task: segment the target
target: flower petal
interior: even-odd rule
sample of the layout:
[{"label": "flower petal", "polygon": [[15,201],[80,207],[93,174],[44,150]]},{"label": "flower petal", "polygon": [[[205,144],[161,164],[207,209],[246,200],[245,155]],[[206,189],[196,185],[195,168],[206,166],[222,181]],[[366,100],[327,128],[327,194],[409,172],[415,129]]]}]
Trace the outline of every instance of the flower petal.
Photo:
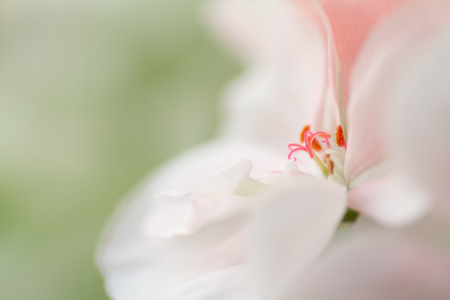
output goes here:
[{"label": "flower petal", "polygon": [[209,176],[202,181],[184,191],[172,191],[163,193],[155,196],[154,202],[150,208],[150,212],[143,225],[146,233],[154,237],[167,238],[176,235],[189,235],[194,233],[209,223],[218,221],[231,215],[235,215],[250,209],[254,209],[257,202],[235,196],[233,198],[233,192],[242,178],[250,173],[252,166],[251,162],[247,160],[241,160],[228,167],[224,170]]},{"label": "flower petal", "polygon": [[257,22],[258,26],[252,31],[257,37],[258,42],[254,43],[252,38],[241,38],[255,45],[250,66],[243,76],[234,82],[227,91],[224,98],[225,121],[221,131],[225,134],[236,136],[248,140],[266,143],[272,147],[285,152],[287,145],[298,140],[298,135],[307,123],[315,130],[327,130],[336,128],[335,113],[331,107],[331,95],[328,82],[327,40],[324,28],[317,16],[318,12],[312,1],[303,1],[301,7],[288,1],[266,0],[259,1],[244,0],[242,1],[223,1],[223,6],[246,6],[245,10],[236,9],[236,13],[230,13],[228,23],[236,35],[246,34],[246,25],[241,29],[237,20],[244,19],[246,23],[253,23],[253,19],[258,16],[261,9],[265,12],[263,18]]},{"label": "flower petal", "polygon": [[277,193],[273,194],[267,204],[255,218],[251,239],[249,257],[258,286],[258,290],[263,295],[271,292],[271,288],[276,286],[295,269],[302,269],[311,263],[322,251],[330,240],[343,216],[345,209],[346,191],[344,187],[330,182],[313,178],[300,178],[293,187],[281,190]]},{"label": "flower petal", "polygon": [[450,202],[448,196],[450,192],[450,187],[448,182],[450,161],[449,151],[450,147],[450,138],[449,134],[450,126],[450,88],[448,81],[450,74],[450,59],[448,55],[450,51],[450,30],[447,29],[426,56],[416,64],[405,81],[403,81],[395,100],[397,100],[391,123],[394,129],[395,151],[395,159],[404,171],[408,174],[415,184],[427,190],[433,202],[434,212],[448,222],[450,215]]},{"label": "flower petal", "polygon": [[210,274],[202,276],[176,289],[174,293],[169,296],[166,300],[250,300],[256,299],[252,294],[248,280],[248,271],[245,266],[239,266],[213,272]]},{"label": "flower petal", "polygon": [[389,136],[391,129],[388,125],[389,101],[394,98],[402,80],[406,77],[411,67],[427,54],[426,49],[432,46],[435,39],[439,37],[442,30],[447,25],[450,14],[450,5],[449,1],[431,0],[425,1],[410,1],[397,10],[377,28],[368,39],[355,65],[355,69],[352,75],[350,98],[348,110],[348,138],[345,171],[348,180],[352,181],[364,172],[380,163],[387,156]]},{"label": "flower petal", "polygon": [[399,300],[424,299],[444,300],[450,298],[450,273],[449,262],[442,258],[439,254],[419,243],[410,241],[403,238],[373,237],[365,236],[365,237],[337,248],[315,264],[308,272],[292,277],[290,286],[279,299],[293,300],[298,299],[331,300],[336,299],[359,300]]},{"label": "flower petal", "polygon": [[345,96],[347,96],[347,89],[351,72],[357,56],[363,44],[375,26],[381,21],[396,7],[401,3],[405,2],[405,0],[367,0],[363,1],[359,0],[321,0],[323,6],[328,16],[330,21],[337,53],[338,53],[341,70]]},{"label": "flower petal", "polygon": [[[154,196],[163,191],[176,188],[185,189],[200,179],[238,159],[252,156],[254,164],[251,175],[258,177],[286,160],[261,147],[250,144],[237,143],[231,140],[217,140],[182,154],[155,172],[130,198],[117,213],[105,233],[97,254],[97,262],[104,275],[108,292],[114,299],[138,300],[143,299],[159,299],[171,292],[173,288],[191,279],[223,267],[227,267],[243,262],[244,254],[242,238],[248,215],[242,214],[242,210],[225,210],[226,214],[216,215],[216,222],[204,220],[202,229],[197,228],[188,238],[172,235],[172,238],[161,238],[165,234],[161,230],[159,238],[151,235],[142,229],[147,220]],[[234,197],[232,194],[224,196],[225,203]],[[207,189],[200,185],[202,192]]]},{"label": "flower petal", "polygon": [[426,213],[428,209],[429,203],[427,198],[425,192],[420,190],[417,186],[412,185],[405,177],[390,175],[366,183],[356,188],[349,191],[348,196],[348,206],[361,213],[374,219],[380,223],[389,226],[405,226],[415,221]]}]

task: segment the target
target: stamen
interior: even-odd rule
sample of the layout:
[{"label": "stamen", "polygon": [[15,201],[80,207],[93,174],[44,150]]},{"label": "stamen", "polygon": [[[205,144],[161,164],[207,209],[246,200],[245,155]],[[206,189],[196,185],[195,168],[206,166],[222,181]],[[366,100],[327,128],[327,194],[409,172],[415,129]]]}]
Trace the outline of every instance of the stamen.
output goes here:
[{"label": "stamen", "polygon": [[[308,153],[311,159],[313,159],[322,172],[325,177],[332,175],[346,185],[346,181],[343,172],[343,153],[340,151],[336,152],[337,149],[333,149],[330,141],[331,135],[325,131],[319,131],[315,132],[311,131],[310,126],[306,125],[300,133],[300,143],[293,143],[288,145],[289,152],[288,159],[297,160],[294,154],[301,151]],[[339,147],[346,147],[346,143],[342,127],[339,125],[336,130],[336,142]],[[321,160],[318,155],[319,151],[323,155]],[[325,144],[327,149],[323,149]]]},{"label": "stamen", "polygon": [[328,141],[331,136],[327,132],[321,131],[314,133],[310,130],[310,126],[306,125],[303,129],[300,135],[300,142],[305,144],[304,145],[298,144],[289,144],[288,147],[290,151],[289,156],[288,154],[288,159],[292,159],[291,158],[293,154],[299,151],[303,151],[309,153],[310,158],[314,158],[314,151],[321,151],[322,147],[316,139],[319,137],[323,138],[322,142],[327,144],[327,148],[331,148],[329,141]]},{"label": "stamen", "polygon": [[339,125],[336,130],[336,141],[338,146],[341,147],[345,147],[346,150],[346,143],[344,137],[343,131],[341,125]]},{"label": "stamen", "polygon": [[288,159],[291,159],[292,155],[297,152],[300,151],[304,151],[310,154],[310,157],[313,158],[313,155],[310,150],[306,147],[302,145],[296,144],[291,144],[289,145],[288,146],[289,150],[291,150],[288,156]]},{"label": "stamen", "polygon": [[326,153],[323,158],[323,160],[325,163],[327,167],[329,174],[332,175],[334,174],[334,161],[330,158],[330,154],[328,153]]},{"label": "stamen", "polygon": [[[312,144],[315,142],[317,142],[315,139],[320,136],[321,137],[323,138],[322,142],[327,144],[327,147],[330,148],[331,148],[331,146],[328,140],[328,139],[332,136],[327,133],[328,132],[320,131],[311,135],[311,138],[310,136],[308,141],[307,139],[307,143]],[[321,148],[321,146],[319,150],[323,149]],[[319,144],[318,144],[319,146],[321,145]]]}]

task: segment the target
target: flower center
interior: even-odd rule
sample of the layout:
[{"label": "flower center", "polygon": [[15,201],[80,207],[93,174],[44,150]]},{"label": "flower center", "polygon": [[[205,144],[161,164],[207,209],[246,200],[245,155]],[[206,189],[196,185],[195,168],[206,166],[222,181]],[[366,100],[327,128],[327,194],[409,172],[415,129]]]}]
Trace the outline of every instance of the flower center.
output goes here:
[{"label": "flower center", "polygon": [[[289,152],[288,159],[298,160],[295,156],[298,152],[306,152],[315,162],[321,169],[325,177],[331,176],[335,177],[346,185],[346,182],[343,171],[345,152],[347,146],[346,143],[343,130],[340,124],[337,129],[333,140],[332,135],[331,135],[325,131],[321,131],[313,132],[308,124],[303,129],[300,135],[300,144],[294,143],[288,145]],[[318,158],[320,154],[322,158]]]}]

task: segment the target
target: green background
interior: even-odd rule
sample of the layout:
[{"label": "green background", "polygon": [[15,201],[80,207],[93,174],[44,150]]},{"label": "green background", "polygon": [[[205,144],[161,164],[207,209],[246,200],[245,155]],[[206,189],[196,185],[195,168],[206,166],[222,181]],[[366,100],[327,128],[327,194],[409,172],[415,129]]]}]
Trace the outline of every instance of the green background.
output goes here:
[{"label": "green background", "polygon": [[238,66],[211,40],[199,19],[201,1],[185,0],[60,1],[52,0],[1,0],[0,5],[0,299],[37,300],[106,299],[101,278],[93,262],[93,254],[102,229],[117,204],[150,170],[179,151],[212,136],[217,122],[217,100],[224,84],[238,72]]}]

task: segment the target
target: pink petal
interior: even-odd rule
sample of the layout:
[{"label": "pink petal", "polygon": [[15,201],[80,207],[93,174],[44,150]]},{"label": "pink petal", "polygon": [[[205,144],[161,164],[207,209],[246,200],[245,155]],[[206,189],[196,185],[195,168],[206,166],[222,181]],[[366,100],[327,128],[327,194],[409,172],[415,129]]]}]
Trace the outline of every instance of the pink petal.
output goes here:
[{"label": "pink petal", "polygon": [[384,225],[391,226],[403,226],[408,225],[420,218],[427,212],[429,204],[428,199],[425,192],[421,190],[416,186],[410,183],[407,179],[400,176],[389,175],[368,182],[356,188],[349,191],[348,196],[348,206]]},{"label": "pink petal", "polygon": [[424,58],[412,68],[408,77],[403,81],[396,98],[395,107],[391,123],[394,130],[394,140],[395,160],[399,165],[410,177],[417,186],[426,190],[431,199],[435,214],[441,217],[444,221],[448,222],[450,217],[450,205],[449,196],[450,192],[449,175],[450,157],[449,153],[450,147],[450,87],[449,83],[450,73],[450,60],[449,56],[450,50],[450,20],[447,29],[436,42]]},{"label": "pink petal", "polygon": [[425,1],[410,1],[381,23],[379,27],[371,34],[363,48],[354,69],[352,76],[350,100],[348,110],[348,138],[345,171],[348,180],[353,181],[357,177],[378,164],[386,157],[389,147],[389,135],[391,131],[387,124],[389,109],[389,101],[394,98],[401,85],[401,81],[405,79],[410,69],[427,54],[426,49],[433,44],[434,40],[445,26],[450,15],[450,3],[446,1],[432,0]]},{"label": "pink petal", "polygon": [[380,22],[395,8],[401,3],[405,2],[405,0],[367,0],[363,1],[359,0],[321,0],[322,4],[325,9],[330,21],[341,68],[344,91],[344,95],[347,96],[347,91],[350,75],[357,56],[363,44],[376,25]]},{"label": "pink petal", "polygon": [[249,257],[256,281],[258,291],[263,295],[270,292],[275,287],[293,270],[305,268],[322,252],[336,230],[345,210],[346,190],[343,186],[314,178],[300,178],[292,188],[284,189],[272,195],[267,204],[255,218],[251,239]]},{"label": "pink petal", "polygon": [[365,237],[337,248],[315,264],[308,272],[292,277],[290,287],[285,290],[283,296],[278,298],[287,300],[302,299],[327,300],[341,299],[352,300],[424,300],[428,299],[439,300],[450,299],[450,264],[436,252],[419,243],[408,241],[403,238],[373,237],[365,236]]},{"label": "pink petal", "polygon": [[250,65],[244,75],[233,83],[227,91],[224,98],[225,121],[222,130],[223,134],[236,136],[248,140],[261,142],[285,152],[288,144],[298,141],[298,136],[304,126],[308,124],[315,130],[333,130],[337,127],[333,96],[330,90],[328,67],[328,44],[324,20],[320,14],[320,6],[313,5],[314,1],[304,1],[300,3],[272,0],[237,0],[215,2],[210,11],[209,19],[221,36],[225,35],[232,43],[244,48],[250,53]]}]

